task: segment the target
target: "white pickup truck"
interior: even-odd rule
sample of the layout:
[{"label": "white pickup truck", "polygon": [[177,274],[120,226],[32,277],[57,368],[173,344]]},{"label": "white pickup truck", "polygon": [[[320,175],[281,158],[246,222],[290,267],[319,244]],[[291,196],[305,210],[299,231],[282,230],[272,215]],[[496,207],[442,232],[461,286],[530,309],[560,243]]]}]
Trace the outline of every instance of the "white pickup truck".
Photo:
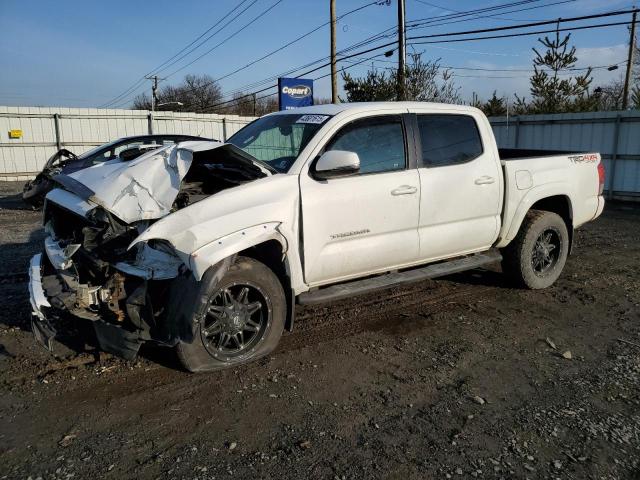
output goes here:
[{"label": "white pickup truck", "polygon": [[325,105],[271,114],[252,122],[226,142],[187,142],[154,151],[128,162],[115,160],[55,178],[58,187],[47,195],[44,216],[45,252],[32,258],[30,286],[34,335],[51,350],[57,319],[66,316],[92,322],[100,348],[133,359],[144,340],[176,347],[185,367],[191,371],[213,370],[247,362],[273,351],[284,330],[293,328],[295,305],[329,301],[502,261],[503,271],[522,287],[546,288],[559,277],[571,248],[574,229],[600,215],[603,209],[604,168],[599,154],[498,150],[487,118],[475,107],[411,102]]}]

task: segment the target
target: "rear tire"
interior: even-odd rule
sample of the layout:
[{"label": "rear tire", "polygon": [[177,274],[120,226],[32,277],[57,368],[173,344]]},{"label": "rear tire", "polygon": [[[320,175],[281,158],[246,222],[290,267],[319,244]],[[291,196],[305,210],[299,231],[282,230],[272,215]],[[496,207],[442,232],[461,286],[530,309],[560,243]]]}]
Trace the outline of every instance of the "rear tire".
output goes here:
[{"label": "rear tire", "polygon": [[247,257],[238,257],[218,283],[208,281],[206,273],[200,284],[198,307],[193,317],[193,343],[180,342],[177,347],[178,357],[186,369],[192,372],[213,371],[244,364],[264,356],[271,352],[276,347],[284,329],[287,308],[283,288],[275,273],[262,263]]},{"label": "rear tire", "polygon": [[525,217],[518,233],[508,246],[502,250],[503,257],[502,266],[503,272],[518,285],[531,289],[539,289],[546,288],[553,284],[560,275],[565,265],[569,248],[569,237],[567,227],[563,219],[558,215],[552,212],[536,210],[530,210]]}]

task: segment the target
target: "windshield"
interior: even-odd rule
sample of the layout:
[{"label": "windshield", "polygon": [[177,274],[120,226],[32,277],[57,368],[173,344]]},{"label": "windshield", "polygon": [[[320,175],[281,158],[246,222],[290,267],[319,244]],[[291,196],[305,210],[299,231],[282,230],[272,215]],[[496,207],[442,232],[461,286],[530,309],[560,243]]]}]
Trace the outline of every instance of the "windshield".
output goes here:
[{"label": "windshield", "polygon": [[123,139],[118,139],[108,143],[100,145],[94,148],[79,155],[78,156],[79,159],[85,159],[100,151],[113,145],[121,141]]},{"label": "windshield", "polygon": [[330,116],[326,115],[279,114],[263,117],[251,123],[232,136],[228,141],[260,161],[264,162],[282,174],[287,172],[305,146]]}]

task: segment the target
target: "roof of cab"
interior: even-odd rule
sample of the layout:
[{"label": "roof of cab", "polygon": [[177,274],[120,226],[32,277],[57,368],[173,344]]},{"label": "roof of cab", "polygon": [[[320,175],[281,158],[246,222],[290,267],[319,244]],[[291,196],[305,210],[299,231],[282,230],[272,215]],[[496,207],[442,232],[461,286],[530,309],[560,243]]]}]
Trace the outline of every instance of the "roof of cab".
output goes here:
[{"label": "roof of cab", "polygon": [[365,112],[395,108],[405,108],[410,111],[416,109],[430,108],[434,110],[453,110],[463,112],[476,111],[477,109],[471,106],[428,102],[407,101],[405,102],[367,102],[327,104],[296,108],[292,110],[288,110],[272,113],[275,114],[310,114],[335,115],[345,111],[356,112]]}]

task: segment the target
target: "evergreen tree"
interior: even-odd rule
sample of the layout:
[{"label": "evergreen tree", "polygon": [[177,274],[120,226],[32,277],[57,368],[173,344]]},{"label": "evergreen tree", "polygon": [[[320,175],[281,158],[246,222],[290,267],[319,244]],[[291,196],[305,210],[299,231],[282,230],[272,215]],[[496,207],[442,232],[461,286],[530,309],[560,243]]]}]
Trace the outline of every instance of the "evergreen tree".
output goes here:
[{"label": "evergreen tree", "polygon": [[497,97],[495,89],[491,98],[486,102],[482,104],[479,108],[488,116],[502,116],[507,114],[506,102],[504,97]]},{"label": "evergreen tree", "polygon": [[530,79],[530,90],[532,97],[531,103],[527,103],[525,99],[517,97],[517,110],[521,110],[531,113],[556,113],[578,111],[593,110],[598,102],[589,94],[589,87],[592,80],[590,67],[583,75],[569,76],[561,76],[561,72],[574,68],[577,62],[576,46],[569,46],[570,34],[561,39],[559,32],[556,32],[555,39],[546,38],[537,40],[547,49],[543,54],[537,48],[532,48],[536,56],[533,61],[534,67],[534,73]]}]

